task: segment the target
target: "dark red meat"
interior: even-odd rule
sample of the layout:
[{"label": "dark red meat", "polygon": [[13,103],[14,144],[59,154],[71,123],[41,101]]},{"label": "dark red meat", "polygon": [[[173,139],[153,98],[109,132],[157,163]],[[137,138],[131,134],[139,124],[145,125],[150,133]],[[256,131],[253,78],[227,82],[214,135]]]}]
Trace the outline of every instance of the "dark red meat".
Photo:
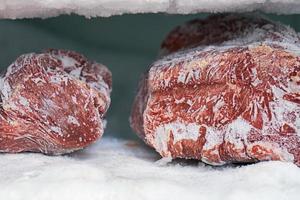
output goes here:
[{"label": "dark red meat", "polygon": [[198,19],[192,20],[182,25],[177,27],[169,33],[162,43],[161,47],[163,55],[178,51],[179,50],[187,49],[192,47],[214,45],[219,45],[225,42],[236,42],[239,40],[240,45],[244,43],[258,42],[262,42],[268,39],[282,41],[287,37],[291,38],[296,37],[295,32],[289,30],[289,27],[278,24],[257,16],[251,16],[231,14],[220,14],[216,15],[212,15],[205,19]]},{"label": "dark red meat", "polygon": [[[278,25],[269,22],[262,31],[260,26],[247,26],[252,28],[243,29],[244,34],[235,32],[240,29],[233,27],[234,36],[239,34],[239,38],[231,37],[227,40],[220,36],[224,40],[220,45],[200,46],[171,54],[153,63],[141,82],[134,104],[131,116],[131,126],[145,142],[154,148],[164,157],[178,158],[199,159],[207,163],[217,165],[236,162],[254,162],[262,160],[275,160],[290,161],[300,166],[300,74],[299,39],[296,33],[288,28],[273,27]],[[244,22],[240,16],[235,17],[230,15],[233,26]],[[206,32],[214,32],[214,27],[222,26],[215,21]],[[200,38],[213,44],[219,43],[220,39],[214,40]],[[195,35],[201,35],[202,28],[195,28]],[[172,43],[164,47],[172,51]],[[211,17],[203,24],[207,24],[216,17]],[[256,34],[260,34],[257,41],[252,39]],[[277,35],[281,37],[271,37],[267,35]],[[177,49],[182,47],[180,43]],[[185,37],[184,32],[181,37]],[[208,35],[202,37],[212,37]]]},{"label": "dark red meat", "polygon": [[62,154],[83,148],[90,144],[102,136],[104,128],[103,118],[110,104],[111,78],[111,74],[107,68],[101,64],[90,62],[80,54],[71,51],[57,50],[50,50],[46,52],[38,54],[33,53],[20,56],[13,64],[9,66],[5,75],[1,80],[0,89],[1,93],[0,110],[0,152],[21,152],[25,151],[36,152],[41,152],[47,154]]}]

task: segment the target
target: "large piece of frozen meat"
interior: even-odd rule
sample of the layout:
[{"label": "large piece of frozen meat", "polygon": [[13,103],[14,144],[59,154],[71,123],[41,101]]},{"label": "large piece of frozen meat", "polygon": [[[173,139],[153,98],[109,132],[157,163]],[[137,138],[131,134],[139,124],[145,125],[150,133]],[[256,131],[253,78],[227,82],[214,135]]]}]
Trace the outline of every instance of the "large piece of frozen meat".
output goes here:
[{"label": "large piece of frozen meat", "polygon": [[218,165],[234,162],[253,162],[265,160],[279,160],[293,162],[300,167],[300,61],[299,52],[300,42],[298,34],[288,27],[259,18],[235,15],[216,15],[204,20],[194,20],[176,28],[167,36],[162,45],[162,55],[166,55],[152,64],[141,82],[131,117],[131,125],[141,138],[164,157],[177,158],[199,159],[209,164]]},{"label": "large piece of frozen meat", "polygon": [[110,104],[111,78],[111,73],[104,65],[94,62],[90,62],[83,56],[75,52],[62,50],[50,50],[46,52],[38,54],[34,53],[22,55],[12,64],[8,68],[5,76],[0,78],[0,152],[7,152],[12,153],[28,151],[35,152],[41,152],[47,154],[59,154],[68,153],[80,149],[89,145],[102,136],[105,126],[104,116]]}]

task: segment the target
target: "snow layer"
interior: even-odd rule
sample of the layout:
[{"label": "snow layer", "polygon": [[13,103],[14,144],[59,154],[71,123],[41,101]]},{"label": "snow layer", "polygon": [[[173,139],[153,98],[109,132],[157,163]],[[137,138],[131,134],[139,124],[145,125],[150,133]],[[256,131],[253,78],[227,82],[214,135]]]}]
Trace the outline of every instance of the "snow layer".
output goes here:
[{"label": "snow layer", "polygon": [[262,200],[285,199],[294,200],[299,199],[300,191],[300,169],[291,163],[267,162],[244,166],[211,167],[201,163],[193,162],[174,161],[168,164],[163,160],[157,161],[160,157],[151,150],[134,142],[105,138],[96,144],[85,150],[66,156],[51,157],[38,154],[0,154],[1,165],[0,170],[0,199],[11,200],[58,200],[77,200],[81,199],[87,200],[91,199],[95,200],[106,199],[121,200],[166,199],[175,199],[236,200],[248,200],[258,199]]},{"label": "snow layer", "polygon": [[64,14],[69,14],[73,13],[90,17],[102,16],[106,17],[114,15],[118,15],[126,13],[155,13],[160,12],[185,14],[189,13],[206,12],[230,12],[237,11],[241,12],[259,10],[271,13],[291,14],[300,13],[300,0],[212,0],[134,0],[25,0],[0,0],[0,18],[25,18],[40,17],[44,18]]}]

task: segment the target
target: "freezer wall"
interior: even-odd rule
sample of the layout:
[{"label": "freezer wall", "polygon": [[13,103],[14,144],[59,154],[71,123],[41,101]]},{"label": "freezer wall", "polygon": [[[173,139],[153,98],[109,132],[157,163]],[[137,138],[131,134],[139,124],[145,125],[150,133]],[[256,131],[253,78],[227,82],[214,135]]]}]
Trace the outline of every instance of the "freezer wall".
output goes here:
[{"label": "freezer wall", "polygon": [[[88,19],[74,15],[45,19],[5,20],[0,20],[0,64],[2,72],[18,55],[48,48],[58,48],[71,49],[82,53],[91,59],[101,62],[109,67],[113,74],[113,81],[112,104],[108,113],[108,127],[104,136],[116,136],[128,138],[136,137],[132,132],[129,126],[128,118],[138,81],[141,74],[156,57],[161,42],[165,35],[175,26],[182,23],[187,20],[199,17],[204,17],[208,14],[188,15],[146,14],[139,14],[137,15],[130,15],[116,16],[108,18],[98,18]],[[300,15],[268,15],[271,19],[278,20],[293,27],[300,32]]]}]

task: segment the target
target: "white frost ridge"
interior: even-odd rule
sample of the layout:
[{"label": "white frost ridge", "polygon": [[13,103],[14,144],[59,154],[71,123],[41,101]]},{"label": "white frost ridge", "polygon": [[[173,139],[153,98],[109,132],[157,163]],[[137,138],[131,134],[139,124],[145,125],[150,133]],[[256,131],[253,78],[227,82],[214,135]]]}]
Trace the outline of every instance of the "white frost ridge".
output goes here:
[{"label": "white frost ridge", "polygon": [[20,18],[26,18],[41,17],[43,18],[55,16],[62,14],[69,14],[73,13],[87,17],[91,17],[102,16],[106,17],[114,15],[118,15],[126,13],[156,13],[160,12],[185,14],[189,13],[206,12],[231,12],[236,11],[241,12],[259,10],[270,13],[291,14],[300,13],[300,0],[0,0],[0,18],[9,18],[13,19]]}]

